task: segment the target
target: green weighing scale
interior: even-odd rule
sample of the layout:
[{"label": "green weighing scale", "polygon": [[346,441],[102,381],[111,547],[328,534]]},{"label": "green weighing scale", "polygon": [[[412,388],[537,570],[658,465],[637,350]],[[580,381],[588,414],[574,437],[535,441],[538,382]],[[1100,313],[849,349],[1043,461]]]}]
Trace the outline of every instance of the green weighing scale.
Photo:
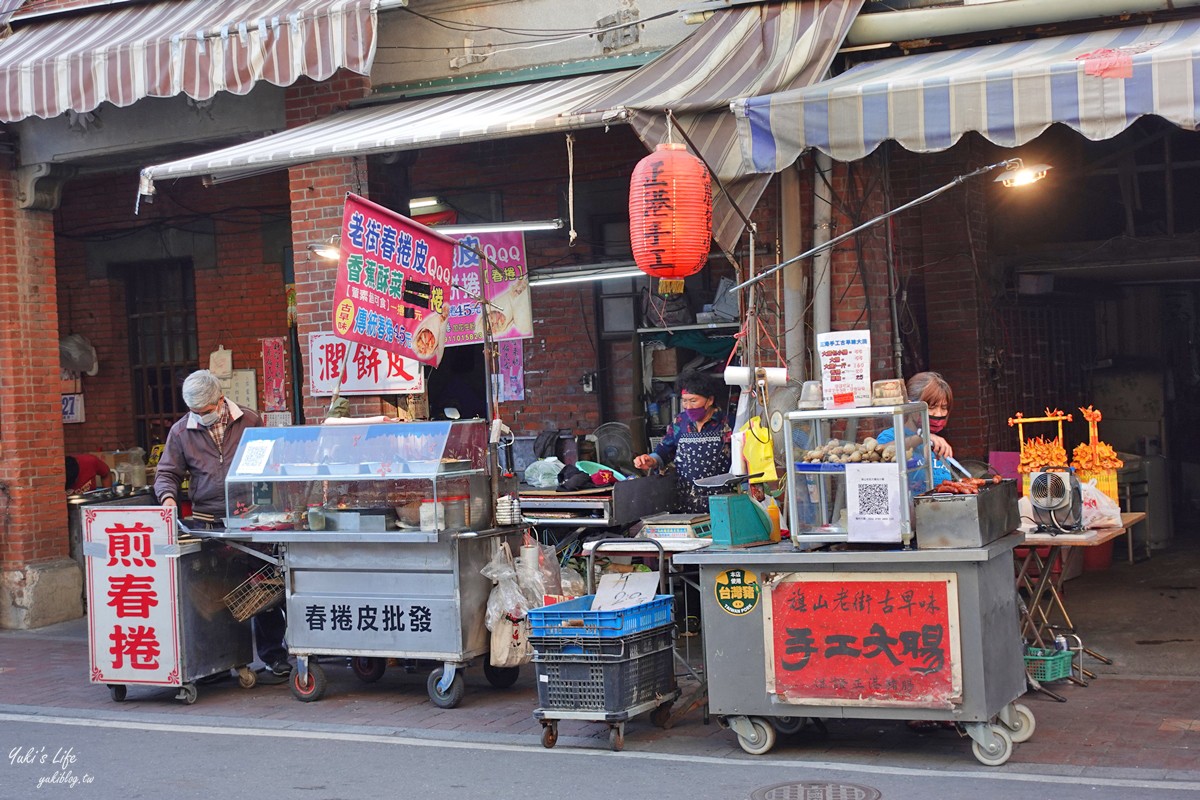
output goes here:
[{"label": "green weighing scale", "polygon": [[739,475],[728,473],[694,480],[695,485],[703,489],[725,490],[709,496],[708,500],[712,541],[714,545],[741,546],[769,543],[771,539],[772,522],[766,511],[749,496],[748,489],[750,479],[761,476],[762,472],[748,475]]}]

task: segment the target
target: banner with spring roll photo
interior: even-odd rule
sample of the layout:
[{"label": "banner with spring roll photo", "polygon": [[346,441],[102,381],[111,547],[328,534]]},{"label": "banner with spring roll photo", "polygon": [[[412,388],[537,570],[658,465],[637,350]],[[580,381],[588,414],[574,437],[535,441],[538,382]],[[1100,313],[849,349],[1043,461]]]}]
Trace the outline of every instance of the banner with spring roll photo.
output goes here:
[{"label": "banner with spring roll photo", "polygon": [[338,268],[333,300],[333,328],[338,337],[400,355],[437,367],[446,344],[452,272],[457,242],[410,219],[353,194],[346,195]]}]

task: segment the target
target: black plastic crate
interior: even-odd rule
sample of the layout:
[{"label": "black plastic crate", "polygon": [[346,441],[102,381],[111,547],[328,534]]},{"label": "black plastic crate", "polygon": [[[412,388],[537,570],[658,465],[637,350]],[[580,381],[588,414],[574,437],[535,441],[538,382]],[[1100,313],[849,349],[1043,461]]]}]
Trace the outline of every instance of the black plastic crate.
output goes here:
[{"label": "black plastic crate", "polygon": [[564,653],[536,652],[534,657],[540,706],[543,711],[594,711],[606,713],[620,713],[675,691],[672,637],[669,626],[666,633],[650,637],[641,643],[626,642],[628,651],[637,650],[641,654],[634,656],[599,653]]},{"label": "black plastic crate", "polygon": [[655,652],[673,644],[675,633],[674,624],[670,624],[645,631],[612,638],[576,637],[529,637],[535,653],[535,660],[548,661],[579,661],[584,656],[608,656],[606,660],[634,658],[651,652]]}]

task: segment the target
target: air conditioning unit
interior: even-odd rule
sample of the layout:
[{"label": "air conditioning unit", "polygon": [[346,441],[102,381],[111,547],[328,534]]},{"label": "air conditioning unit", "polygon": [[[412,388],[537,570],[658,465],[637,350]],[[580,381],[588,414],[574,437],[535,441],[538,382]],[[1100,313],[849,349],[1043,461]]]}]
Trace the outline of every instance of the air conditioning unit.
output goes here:
[{"label": "air conditioning unit", "polygon": [[1058,532],[1077,531],[1082,529],[1082,502],[1080,484],[1071,468],[1045,468],[1031,474],[1029,496],[1034,518],[1040,531]]}]

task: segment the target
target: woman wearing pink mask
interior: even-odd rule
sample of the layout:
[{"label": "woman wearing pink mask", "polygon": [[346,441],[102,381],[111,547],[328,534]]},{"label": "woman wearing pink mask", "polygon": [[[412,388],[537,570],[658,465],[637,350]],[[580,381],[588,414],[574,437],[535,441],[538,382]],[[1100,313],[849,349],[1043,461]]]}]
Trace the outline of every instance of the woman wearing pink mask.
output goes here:
[{"label": "woman wearing pink mask", "polygon": [[[946,427],[953,402],[953,393],[947,381],[937,372],[928,371],[915,374],[907,382],[907,393],[910,402],[924,401],[929,408],[930,443],[935,459],[933,466],[933,477],[935,486],[945,480],[954,480],[951,471],[939,459],[953,456],[953,449],[949,443],[941,434]],[[895,437],[894,429],[888,428],[877,437],[877,441],[881,444],[894,443]],[[914,457],[918,461],[910,466],[920,466],[920,454],[914,453]],[[920,487],[913,487],[915,491],[924,491],[922,477]],[[905,435],[912,436],[918,432],[910,429]]]},{"label": "woman wearing pink mask", "polygon": [[645,471],[663,468],[674,460],[676,470],[677,488],[676,511],[699,514],[708,512],[707,498],[713,492],[696,486],[694,480],[729,472],[731,460],[731,431],[724,412],[715,402],[724,386],[715,376],[687,370],[676,379],[676,387],[680,394],[682,410],[653,453],[636,456],[634,466]]}]

